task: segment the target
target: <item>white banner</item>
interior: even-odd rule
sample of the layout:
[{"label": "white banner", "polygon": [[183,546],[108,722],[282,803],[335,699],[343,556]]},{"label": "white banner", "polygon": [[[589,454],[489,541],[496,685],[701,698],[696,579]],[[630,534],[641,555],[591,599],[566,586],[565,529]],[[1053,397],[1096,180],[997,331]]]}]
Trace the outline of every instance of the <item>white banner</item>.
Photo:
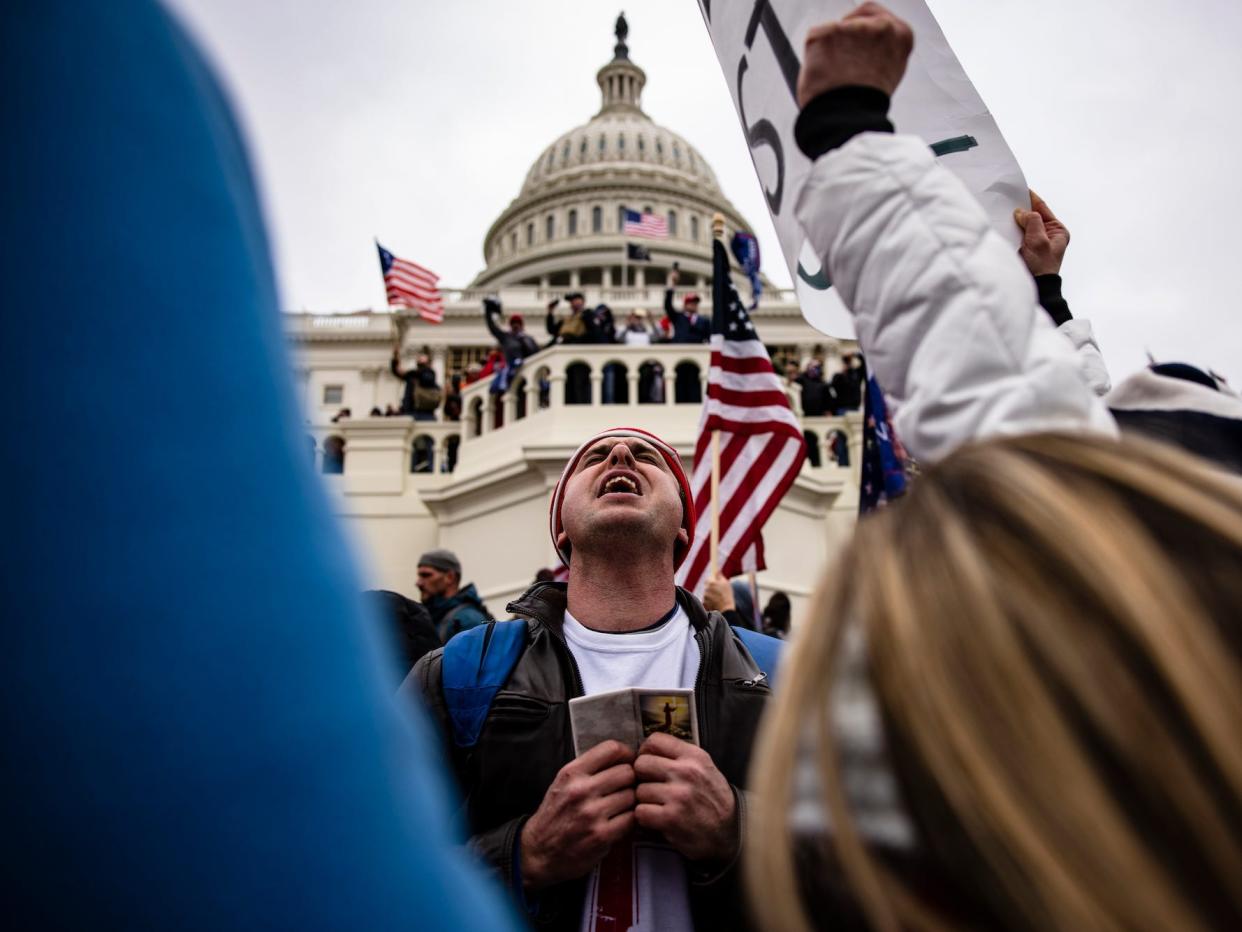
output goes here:
[{"label": "white banner", "polygon": [[[815,328],[832,337],[853,338],[853,322],[809,247],[794,213],[794,203],[813,164],[798,150],[793,133],[797,116],[796,85],[806,34],[814,26],[845,16],[859,4],[850,0],[699,0],[704,19],[733,97],[805,319]],[[1021,234],[1012,218],[1015,207],[1029,207],[1028,187],[1021,170],[984,103],[965,72],[924,0],[886,0],[886,6],[909,23],[915,33],[915,46],[907,72],[893,100],[889,116],[899,133],[921,136],[979,199],[997,230],[1018,248]]]}]

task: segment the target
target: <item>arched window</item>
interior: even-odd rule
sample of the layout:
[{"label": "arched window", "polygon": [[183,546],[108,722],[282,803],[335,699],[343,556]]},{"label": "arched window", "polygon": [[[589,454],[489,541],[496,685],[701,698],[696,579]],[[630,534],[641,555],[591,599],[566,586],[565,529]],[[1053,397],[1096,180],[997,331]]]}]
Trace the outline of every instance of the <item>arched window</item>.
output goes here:
[{"label": "arched window", "polygon": [[534,244],[535,226],[533,222],[527,223],[526,232],[526,244],[529,246]]},{"label": "arched window", "polygon": [[573,362],[566,367],[565,390],[565,405],[591,405],[591,382],[590,377],[591,371],[589,365],[583,362]]},{"label": "arched window", "polygon": [[550,149],[547,154],[545,170],[547,171],[551,171],[553,167],[554,161],[554,152]]},{"label": "arched window", "polygon": [[806,447],[806,460],[808,465],[813,468],[818,468],[822,465],[820,441],[817,433],[810,430],[804,430],[803,434]]},{"label": "arched window", "polygon": [[510,233],[510,252],[516,252],[517,246],[517,232]]},{"label": "arched window", "polygon": [[571,143],[567,140],[564,144],[562,154],[562,164],[568,164],[571,152]]},{"label": "arched window", "polygon": [[550,241],[554,238],[555,228],[555,219],[554,215],[548,215],[546,219],[546,240]]},{"label": "arched window", "polygon": [[598,233],[602,232],[602,209],[599,205],[592,208],[592,233]]},{"label": "arched window", "polygon": [[697,404],[702,402],[702,393],[700,375],[700,368],[697,363],[689,361],[683,361],[676,366],[675,377],[674,400],[676,404]]},{"label": "arched window", "polygon": [[676,211],[670,209],[668,212],[668,232],[670,237],[674,237],[678,236],[677,215]]},{"label": "arched window", "polygon": [[588,142],[585,136],[580,141],[579,153],[581,158],[585,158],[588,150]]},{"label": "arched window", "polygon": [[625,205],[620,205],[618,208],[618,214],[617,229],[619,233],[624,230],[626,214],[626,209]]},{"label": "arched window", "polygon": [[699,222],[698,217],[692,215],[690,219],[690,238],[695,241],[699,241]]},{"label": "arched window", "polygon": [[411,449],[410,473],[431,473],[435,472],[434,455],[434,441],[432,437],[427,435],[419,435],[414,438]]},{"label": "arched window", "polygon": [[641,154],[645,152],[645,137],[639,134],[638,141],[638,150]]},{"label": "arched window", "polygon": [[598,150],[601,155],[604,153],[606,144],[605,135],[600,135],[598,142]]},{"label": "arched window", "polygon": [[625,150],[625,138],[624,134],[620,134],[618,140],[618,151],[623,153]]},{"label": "arched window", "polygon": [[467,425],[471,428],[471,436],[477,437],[482,434],[483,424],[483,402],[481,398],[476,397],[470,404],[470,420]]},{"label": "arched window", "polygon": [[445,465],[441,469],[450,473],[454,471],[456,465],[460,440],[460,435],[452,434],[447,438],[446,445]]},{"label": "arched window", "polygon": [[680,149],[678,144],[675,141],[672,146],[672,156],[675,162],[680,161]]},{"label": "arched window", "polygon": [[656,139],[655,145],[657,156],[663,156],[663,147],[662,140]]},{"label": "arched window", "polygon": [[642,404],[665,404],[664,367],[659,361],[645,361],[639,366],[638,402]]},{"label": "arched window", "polygon": [[601,389],[602,403],[606,405],[629,403],[628,380],[628,369],[624,363],[614,361],[604,364]]},{"label": "arched window", "polygon": [[577,234],[577,213],[576,209],[569,209],[567,217],[567,234],[572,236]]},{"label": "arched window", "polygon": [[523,378],[515,381],[510,390],[514,393],[515,405],[515,420],[521,420],[527,416],[527,380]]}]

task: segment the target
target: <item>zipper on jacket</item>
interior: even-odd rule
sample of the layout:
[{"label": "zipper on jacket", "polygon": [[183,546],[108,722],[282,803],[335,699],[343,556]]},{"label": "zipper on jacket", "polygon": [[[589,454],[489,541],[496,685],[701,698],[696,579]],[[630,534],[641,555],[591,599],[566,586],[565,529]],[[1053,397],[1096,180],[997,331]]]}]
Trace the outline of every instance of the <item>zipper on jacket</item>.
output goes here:
[{"label": "zipper on jacket", "polygon": [[704,700],[702,688],[706,668],[710,660],[710,622],[694,634],[699,647],[700,655],[700,661],[696,675],[694,691],[700,736],[700,746],[705,749],[708,747],[707,704]]}]

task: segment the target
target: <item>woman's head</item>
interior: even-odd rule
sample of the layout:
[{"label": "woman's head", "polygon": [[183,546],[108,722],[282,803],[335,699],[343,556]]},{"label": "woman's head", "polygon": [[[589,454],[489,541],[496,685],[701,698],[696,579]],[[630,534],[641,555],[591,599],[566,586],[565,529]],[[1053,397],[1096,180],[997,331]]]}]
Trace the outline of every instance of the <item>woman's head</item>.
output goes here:
[{"label": "woman's head", "polygon": [[[960,450],[927,473],[908,497],[858,527],[855,540],[823,587],[794,644],[778,707],[765,728],[756,775],[761,817],[768,819],[751,863],[752,879],[762,884],[766,915],[773,901],[794,903],[788,813],[797,743],[810,734],[839,862],[850,888],[876,926],[923,928],[963,920],[1020,928],[1205,928],[1242,918],[1242,724],[1241,634],[1233,627],[1242,610],[1242,492],[1237,484],[1180,453],[1150,444],[1058,435],[1038,435],[989,442]],[[848,629],[860,632],[887,751],[923,856],[965,902],[958,916],[937,912],[885,869],[853,826],[829,698]],[[796,924],[799,916],[782,908],[781,923]]]}]

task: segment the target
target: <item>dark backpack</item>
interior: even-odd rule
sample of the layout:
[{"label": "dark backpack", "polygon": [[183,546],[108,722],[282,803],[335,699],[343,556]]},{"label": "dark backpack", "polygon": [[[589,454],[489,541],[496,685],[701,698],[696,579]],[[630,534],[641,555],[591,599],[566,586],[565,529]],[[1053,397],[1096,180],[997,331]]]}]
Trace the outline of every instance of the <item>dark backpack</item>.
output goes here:
[{"label": "dark backpack", "polygon": [[[442,688],[456,746],[473,747],[477,742],[493,701],[510,676],[526,645],[528,626],[524,620],[491,621],[461,633],[445,644],[442,660]],[[775,687],[784,641],[748,629],[733,627],[734,631],[761,670],[760,679],[766,679],[769,689]]]}]

